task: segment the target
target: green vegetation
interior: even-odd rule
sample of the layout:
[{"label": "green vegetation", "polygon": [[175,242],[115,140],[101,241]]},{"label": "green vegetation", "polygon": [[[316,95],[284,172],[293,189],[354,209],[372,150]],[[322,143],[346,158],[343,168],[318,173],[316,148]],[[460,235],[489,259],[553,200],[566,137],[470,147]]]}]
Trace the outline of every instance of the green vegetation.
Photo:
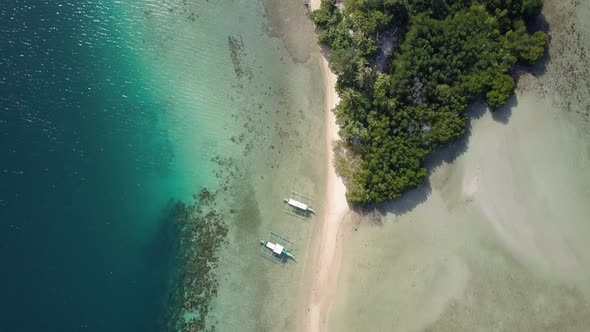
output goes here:
[{"label": "green vegetation", "polygon": [[[339,125],[342,142],[335,147],[336,167],[347,183],[347,199],[351,204],[379,202],[397,197],[406,190],[422,185],[427,172],[423,165],[426,158],[433,149],[462,135],[466,124],[465,107],[482,96],[492,110],[503,105],[513,93],[516,84],[510,75],[515,64],[534,64],[544,55],[548,37],[543,32],[527,33],[525,22],[541,12],[542,0],[487,0],[483,1],[457,0],[345,0],[343,6],[337,5],[335,0],[323,0],[320,9],[313,12],[311,16],[319,31],[318,41],[331,49],[330,67],[338,77],[336,88],[342,100],[334,111]],[[387,51],[385,45],[392,45],[393,53],[390,57],[379,50]],[[379,58],[387,59],[381,69],[377,64]]]},{"label": "green vegetation", "polygon": [[523,0],[522,7],[522,12],[523,16],[527,18],[531,18],[536,16],[540,14],[543,6],[543,4],[542,0]]}]

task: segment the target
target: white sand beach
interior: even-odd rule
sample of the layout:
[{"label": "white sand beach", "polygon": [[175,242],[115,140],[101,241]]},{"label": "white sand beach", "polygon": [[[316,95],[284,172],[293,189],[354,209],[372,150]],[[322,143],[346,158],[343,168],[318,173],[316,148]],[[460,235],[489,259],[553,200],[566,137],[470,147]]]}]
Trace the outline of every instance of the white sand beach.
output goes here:
[{"label": "white sand beach", "polygon": [[[333,142],[339,139],[338,128],[332,109],[336,106],[339,100],[335,87],[337,77],[329,68],[327,60],[322,56],[321,60],[322,76],[324,87],[324,94],[326,130],[326,139],[325,146],[328,159],[325,172],[326,176],[326,194],[321,222],[314,230],[310,254],[311,264],[306,272],[306,277],[302,286],[303,290],[307,295],[303,301],[304,323],[298,328],[302,331],[310,331],[315,332],[328,330],[327,319],[336,288],[341,260],[342,241],[343,235],[341,226],[344,218],[349,209],[345,196],[346,189],[342,180],[336,173],[333,163],[333,152],[332,148]],[[321,0],[312,0],[309,4],[311,10],[319,9]]]},{"label": "white sand beach", "polygon": [[305,323],[301,326],[301,330],[308,331],[327,331],[327,317],[334,294],[338,273],[340,269],[342,234],[341,223],[348,210],[348,205],[345,198],[346,189],[341,178],[337,176],[333,164],[333,154],[332,147],[333,141],[338,140],[338,129],[332,109],[336,106],[339,100],[335,90],[336,76],[330,71],[326,59],[322,57],[322,75],[324,82],[325,95],[326,137],[325,147],[328,160],[326,167],[326,195],[323,212],[319,224],[315,229],[310,258],[312,260],[307,272],[307,276],[304,280],[304,291],[309,294],[304,303],[304,308],[308,309],[305,315]]},{"label": "white sand beach", "polygon": [[[333,164],[333,153],[332,146],[333,142],[339,139],[338,128],[332,109],[336,106],[339,100],[335,87],[337,77],[329,68],[327,60],[321,55],[321,64],[324,93],[326,132],[325,148],[328,161],[326,165],[326,194],[323,211],[320,220],[320,224],[315,227],[310,252],[311,263],[307,269],[302,285],[303,291],[306,295],[302,304],[302,311],[304,315],[303,322],[298,329],[302,331],[327,331],[327,318],[331,302],[333,300],[341,259],[342,232],[341,223],[349,209],[345,197],[346,189],[342,180],[336,173]],[[315,10],[319,8],[321,0],[313,0],[309,2],[310,10]]]},{"label": "white sand beach", "polygon": [[320,8],[321,0],[310,0],[309,2],[309,6],[312,11]]}]

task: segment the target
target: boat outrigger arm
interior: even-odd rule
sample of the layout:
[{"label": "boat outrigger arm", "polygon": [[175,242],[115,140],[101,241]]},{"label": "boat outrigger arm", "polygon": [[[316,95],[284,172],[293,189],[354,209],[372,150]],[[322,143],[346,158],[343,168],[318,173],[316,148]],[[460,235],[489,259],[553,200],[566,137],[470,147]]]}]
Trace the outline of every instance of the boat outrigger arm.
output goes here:
[{"label": "boat outrigger arm", "polygon": [[266,247],[271,250],[276,254],[280,256],[284,255],[290,258],[295,259],[295,258],[292,253],[281,245],[272,243],[272,242],[267,241],[263,240],[259,240],[260,244]]},{"label": "boat outrigger arm", "polygon": [[294,199],[284,199],[284,202],[291,206],[306,212],[308,211],[315,214],[316,212],[308,205],[304,203],[298,201]]}]

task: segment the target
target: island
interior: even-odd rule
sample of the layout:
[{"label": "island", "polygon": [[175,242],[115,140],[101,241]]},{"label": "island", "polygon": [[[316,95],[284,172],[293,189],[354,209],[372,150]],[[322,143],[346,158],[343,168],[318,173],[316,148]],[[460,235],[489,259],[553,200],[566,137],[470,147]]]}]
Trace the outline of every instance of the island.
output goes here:
[{"label": "island", "polygon": [[334,144],[334,163],[347,188],[346,198],[350,204],[376,203],[396,198],[406,191],[423,185],[427,172],[424,164],[427,157],[435,149],[460,137],[465,131],[467,120],[466,108],[478,99],[483,99],[492,111],[504,105],[514,92],[515,82],[512,75],[515,65],[529,66],[539,61],[544,55],[549,40],[543,31],[531,31],[534,20],[541,12],[543,0],[344,0],[323,0],[319,9],[312,12],[311,17],[318,30],[318,39],[329,59],[330,68],[338,76],[336,88],[341,100],[334,110],[341,140]]}]

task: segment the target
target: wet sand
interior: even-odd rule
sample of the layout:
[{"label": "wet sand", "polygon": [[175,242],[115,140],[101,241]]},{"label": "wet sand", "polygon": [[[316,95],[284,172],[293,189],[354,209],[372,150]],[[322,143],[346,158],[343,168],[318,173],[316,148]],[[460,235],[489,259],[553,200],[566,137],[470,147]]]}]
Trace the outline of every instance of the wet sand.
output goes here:
[{"label": "wet sand", "polygon": [[590,323],[590,251],[587,244],[590,236],[590,168],[589,79],[587,69],[590,65],[584,51],[590,48],[590,25],[584,22],[590,13],[590,4],[573,1],[545,1],[544,15],[550,26],[551,45],[545,66],[533,67],[533,74],[521,74],[518,91],[507,106],[493,114],[482,105],[474,105],[469,111],[472,118],[468,134],[460,141],[436,153],[429,161],[431,172],[427,186],[408,193],[399,199],[357,216],[345,224],[342,263],[333,305],[328,321],[330,330],[339,331],[453,331],[457,330],[500,331],[584,331]]},{"label": "wet sand", "polygon": [[[208,324],[221,331],[291,331],[299,329],[303,309],[300,304],[307,295],[299,288],[311,262],[310,250],[313,234],[319,226],[325,213],[327,150],[325,146],[326,137],[324,100],[325,96],[321,77],[322,65],[316,43],[316,37],[302,1],[279,2],[263,0],[264,24],[261,31],[272,40],[272,49],[244,42],[253,64],[249,65],[255,75],[260,75],[261,89],[248,81],[244,82],[246,101],[253,96],[269,94],[273,96],[272,104],[255,100],[254,106],[241,114],[248,120],[246,127],[251,132],[243,136],[249,151],[239,158],[243,168],[232,177],[236,180],[234,199],[227,204],[232,211],[228,243],[222,254],[216,275],[219,282],[218,295],[213,302]],[[292,251],[297,259],[284,264],[274,264],[260,255],[259,239],[265,239],[270,231],[277,232],[293,242]],[[283,199],[289,197],[291,190],[310,196],[313,200],[311,205],[318,213],[305,220],[286,214]]]},{"label": "wet sand", "polygon": [[[328,161],[325,168],[326,180],[326,194],[324,207],[320,222],[314,231],[312,243],[310,250],[310,265],[307,270],[301,288],[306,295],[301,304],[303,315],[301,323],[298,329],[302,331],[324,331],[328,329],[327,319],[335,293],[337,280],[340,269],[343,234],[341,224],[349,209],[345,196],[346,190],[341,178],[336,174],[333,164],[333,152],[332,148],[333,142],[339,139],[338,133],[339,129],[332,111],[339,101],[335,88],[337,77],[329,68],[326,58],[321,55],[321,65],[324,94],[326,133],[325,147]],[[320,0],[314,0],[309,2],[310,10],[317,10],[320,5]]]},{"label": "wet sand", "polygon": [[349,210],[345,197],[346,189],[341,178],[337,176],[333,164],[333,152],[332,147],[333,141],[338,140],[338,128],[332,111],[339,99],[335,91],[336,76],[330,71],[326,60],[322,57],[322,76],[326,93],[325,100],[326,141],[325,146],[328,159],[325,172],[326,176],[326,195],[322,216],[314,233],[311,250],[310,265],[307,271],[302,288],[308,295],[304,300],[302,307],[307,309],[301,329],[305,331],[323,331],[327,329],[327,317],[334,294],[338,273],[340,269],[342,237],[341,221]]}]

